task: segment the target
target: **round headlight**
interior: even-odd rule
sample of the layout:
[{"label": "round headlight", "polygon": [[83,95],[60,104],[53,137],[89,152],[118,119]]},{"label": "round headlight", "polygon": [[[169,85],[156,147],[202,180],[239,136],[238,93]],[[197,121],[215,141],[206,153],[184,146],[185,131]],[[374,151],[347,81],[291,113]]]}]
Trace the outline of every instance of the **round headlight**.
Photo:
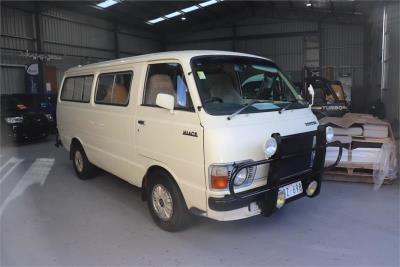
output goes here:
[{"label": "round headlight", "polygon": [[248,175],[248,171],[247,168],[242,169],[238,174],[237,174],[235,178],[234,183],[235,186],[239,186],[243,184],[246,180]]},{"label": "round headlight", "polygon": [[286,200],[286,196],[284,191],[279,191],[278,194],[276,203],[276,207],[279,209],[284,205]]},{"label": "round headlight", "polygon": [[275,154],[277,150],[277,143],[275,139],[276,138],[270,138],[265,142],[264,147],[264,152],[267,158],[269,158]]},{"label": "round headlight", "polygon": [[326,126],[326,141],[328,142],[332,142],[334,135],[334,131],[332,127],[328,126],[327,128]]},{"label": "round headlight", "polygon": [[318,187],[318,183],[316,181],[312,181],[308,186],[306,190],[306,194],[309,196],[312,196],[316,191]]}]

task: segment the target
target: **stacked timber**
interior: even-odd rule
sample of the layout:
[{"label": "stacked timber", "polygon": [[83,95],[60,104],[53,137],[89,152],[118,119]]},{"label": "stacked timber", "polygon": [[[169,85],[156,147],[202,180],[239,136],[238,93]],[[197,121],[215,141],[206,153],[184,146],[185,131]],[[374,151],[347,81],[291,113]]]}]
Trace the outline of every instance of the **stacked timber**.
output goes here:
[{"label": "stacked timber", "polygon": [[[341,117],[325,117],[320,120],[321,124],[333,126],[335,135],[334,140],[339,140],[343,145],[343,152],[341,160],[337,167],[327,172],[324,178],[328,180],[373,183],[378,187],[383,183],[388,184],[392,183],[397,176],[397,149],[390,123],[379,119],[368,114],[348,113]],[[326,157],[326,165],[332,164],[338,155],[339,147],[328,147]]]}]

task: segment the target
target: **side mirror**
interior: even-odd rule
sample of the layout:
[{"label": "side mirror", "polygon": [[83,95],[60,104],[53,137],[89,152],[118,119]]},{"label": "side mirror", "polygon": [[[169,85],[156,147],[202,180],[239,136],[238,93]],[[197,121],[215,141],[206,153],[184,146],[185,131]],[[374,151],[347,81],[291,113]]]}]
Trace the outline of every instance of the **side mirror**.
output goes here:
[{"label": "side mirror", "polygon": [[310,107],[313,106],[314,102],[314,98],[315,92],[313,86],[310,84],[308,88],[308,91],[311,97],[311,102]]},{"label": "side mirror", "polygon": [[168,110],[172,113],[174,109],[175,101],[174,96],[173,96],[169,94],[159,93],[156,98],[156,105],[160,107],[164,108]]}]

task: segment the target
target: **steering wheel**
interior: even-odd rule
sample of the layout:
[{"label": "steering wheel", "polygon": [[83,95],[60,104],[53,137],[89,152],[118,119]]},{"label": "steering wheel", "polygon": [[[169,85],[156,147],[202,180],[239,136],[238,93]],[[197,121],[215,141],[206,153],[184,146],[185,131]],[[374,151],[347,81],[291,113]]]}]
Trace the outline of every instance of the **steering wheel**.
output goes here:
[{"label": "steering wheel", "polygon": [[223,102],[222,98],[218,97],[211,97],[207,99],[203,102],[206,103],[216,102],[223,103]]}]

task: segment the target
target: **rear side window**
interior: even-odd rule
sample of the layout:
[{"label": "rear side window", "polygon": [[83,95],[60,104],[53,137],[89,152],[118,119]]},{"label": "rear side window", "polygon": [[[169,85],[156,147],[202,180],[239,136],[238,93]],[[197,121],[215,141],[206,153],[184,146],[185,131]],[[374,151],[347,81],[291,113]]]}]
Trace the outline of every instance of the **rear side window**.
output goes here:
[{"label": "rear side window", "polygon": [[83,76],[69,77],[65,79],[62,90],[61,95],[61,100],[65,101],[82,102],[88,103],[90,101],[90,97],[93,80],[93,75],[88,75],[90,76]]},{"label": "rear side window", "polygon": [[96,104],[103,104],[125,106],[129,103],[129,96],[132,78],[133,75],[132,72],[120,72],[118,73],[110,73],[100,74],[98,77],[96,94],[95,101]]}]

